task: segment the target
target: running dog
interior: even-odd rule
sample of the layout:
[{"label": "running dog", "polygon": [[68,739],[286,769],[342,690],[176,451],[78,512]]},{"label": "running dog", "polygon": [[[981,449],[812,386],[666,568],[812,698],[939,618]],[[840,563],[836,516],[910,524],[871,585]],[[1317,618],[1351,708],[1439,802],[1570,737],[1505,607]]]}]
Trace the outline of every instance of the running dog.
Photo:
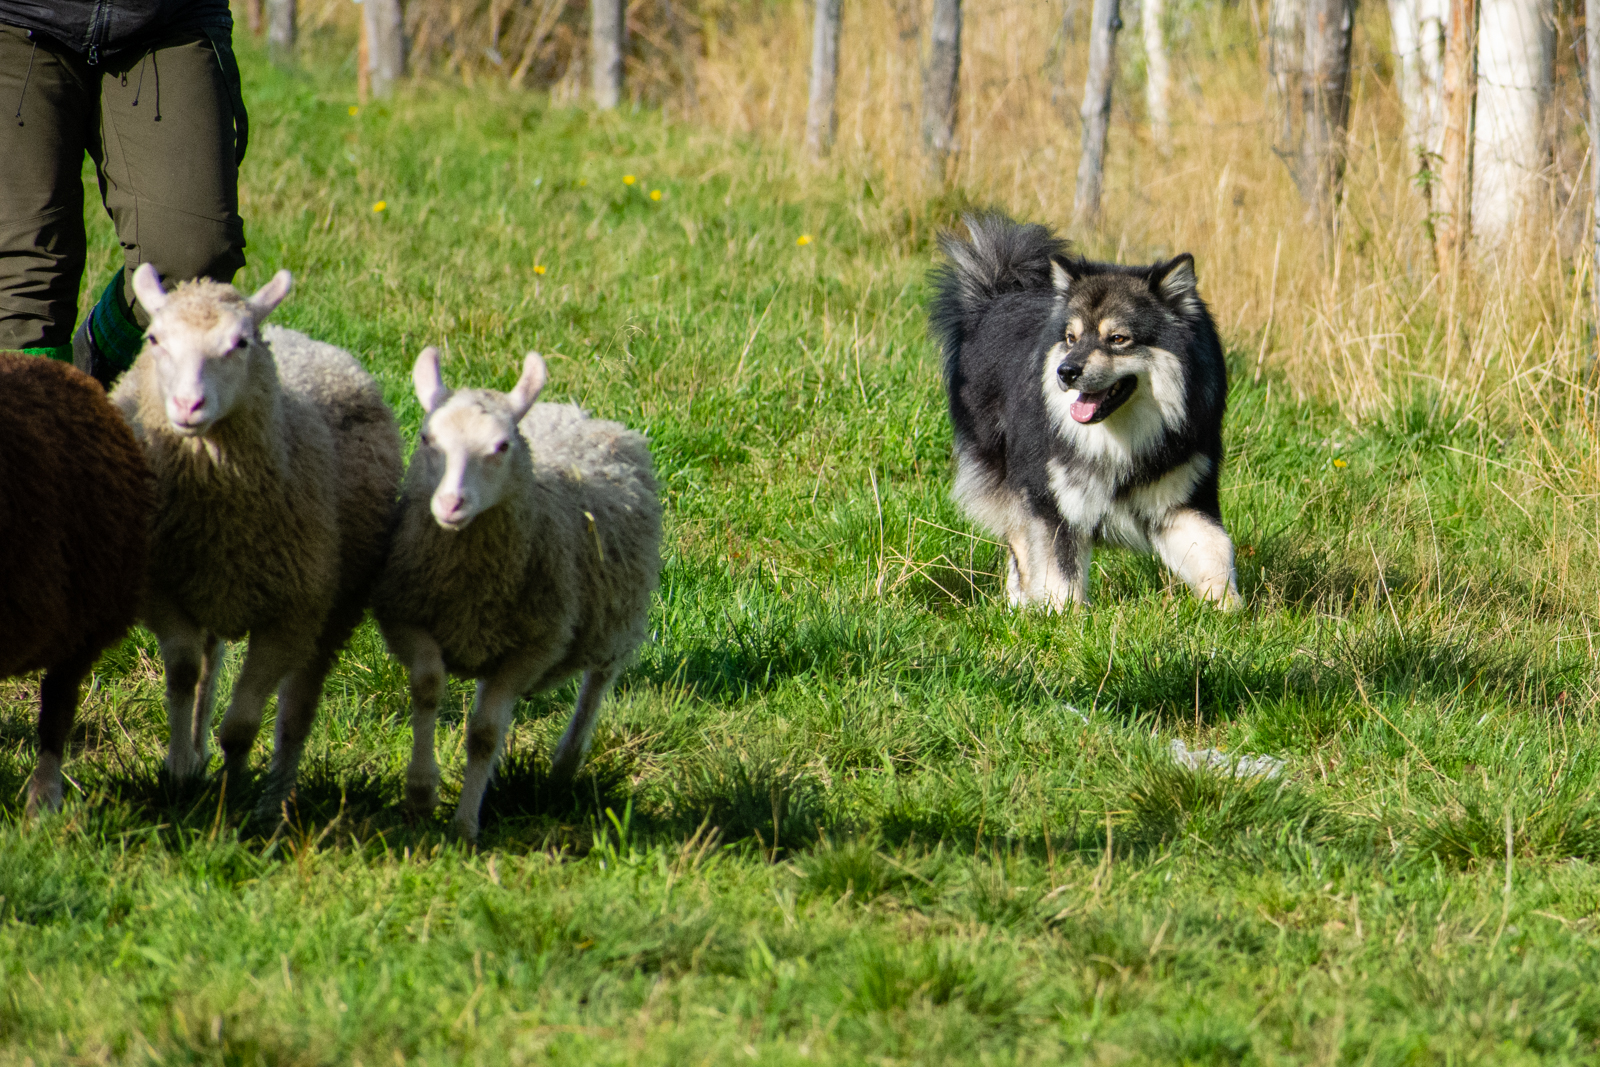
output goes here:
[{"label": "running dog", "polygon": [[970,240],[945,233],[939,242],[949,261],[932,274],[931,329],[943,350],[957,465],[952,497],[972,520],[1008,544],[1007,587],[1010,603],[1062,609],[1070,601],[1088,605],[1090,554],[1098,541],[1154,553],[1198,595],[1227,609],[1239,608],[1233,544],[1221,521],[1218,490],[1227,384],[1222,350],[1212,318],[1197,293],[1193,257],[1187,254],[1145,267],[1089,262],[1069,254],[1067,243],[1042,226],[1020,224],[999,213],[966,217]]}]

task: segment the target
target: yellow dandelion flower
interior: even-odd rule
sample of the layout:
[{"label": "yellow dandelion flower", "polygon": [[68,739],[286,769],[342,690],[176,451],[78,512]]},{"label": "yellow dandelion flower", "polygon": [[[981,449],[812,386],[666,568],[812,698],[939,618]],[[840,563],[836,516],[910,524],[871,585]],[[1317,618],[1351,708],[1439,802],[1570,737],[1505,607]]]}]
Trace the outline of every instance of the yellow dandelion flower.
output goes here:
[{"label": "yellow dandelion flower", "polygon": [[546,273],[546,267],[542,265],[535,265],[533,268],[534,273],[541,276]]},{"label": "yellow dandelion flower", "polygon": [[636,181],[636,175],[628,174],[623,176],[623,181],[625,185],[633,185]]},{"label": "yellow dandelion flower", "polygon": [[657,189],[651,191],[650,198],[653,201],[660,201],[663,195],[661,190]]},{"label": "yellow dandelion flower", "polygon": [[372,208],[373,213],[380,213],[386,210],[387,206],[387,200],[380,200],[373,203]]},{"label": "yellow dandelion flower", "polygon": [[588,183],[586,178],[580,178],[577,184],[581,187],[586,187]]},{"label": "yellow dandelion flower", "polygon": [[1344,459],[1337,459],[1333,460],[1333,467],[1340,469],[1346,468],[1348,464]]},{"label": "yellow dandelion flower", "polygon": [[810,234],[803,234],[796,238],[796,246],[805,246],[811,243],[813,239]]},{"label": "yellow dandelion flower", "polygon": [[347,115],[354,117],[359,113],[359,107],[356,105],[350,105],[347,110]]}]

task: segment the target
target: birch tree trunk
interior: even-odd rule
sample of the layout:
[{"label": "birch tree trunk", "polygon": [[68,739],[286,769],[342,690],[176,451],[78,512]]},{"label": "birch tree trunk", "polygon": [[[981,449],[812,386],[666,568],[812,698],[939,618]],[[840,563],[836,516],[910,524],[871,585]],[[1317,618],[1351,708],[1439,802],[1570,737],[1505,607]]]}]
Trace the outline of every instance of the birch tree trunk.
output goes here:
[{"label": "birch tree trunk", "polygon": [[625,0],[591,0],[591,59],[595,104],[602,110],[614,109],[620,104],[623,81],[624,29]]},{"label": "birch tree trunk", "polygon": [[1596,337],[1600,341],[1600,83],[1600,38],[1600,7],[1595,0],[1588,0],[1585,5],[1588,91],[1588,129],[1590,141],[1589,165],[1591,176],[1592,200],[1592,251],[1594,259],[1591,265],[1593,296],[1593,312],[1597,318]]},{"label": "birch tree trunk", "polygon": [[837,130],[836,89],[838,74],[841,0],[816,0],[806,135],[806,149],[813,159],[824,158],[831,149]]},{"label": "birch tree trunk", "polygon": [[297,33],[297,19],[296,0],[267,0],[267,35],[269,44],[285,51],[291,51],[295,48]]},{"label": "birch tree trunk", "polygon": [[246,0],[245,6],[246,18],[246,23],[249,33],[253,36],[260,36],[263,31],[264,14],[262,0]]},{"label": "birch tree trunk", "polygon": [[1350,46],[1353,23],[1352,0],[1308,0],[1305,10],[1305,68],[1303,116],[1305,132],[1302,142],[1300,186],[1310,212],[1330,221],[1338,195],[1345,159],[1345,142],[1349,105]]},{"label": "birch tree trunk", "polygon": [[1545,116],[1553,79],[1555,6],[1553,0],[1481,0],[1477,49],[1478,70],[1472,175],[1472,215],[1478,240],[1500,246],[1513,235],[1518,222],[1531,205],[1548,156]]},{"label": "birch tree trunk", "polygon": [[[1407,142],[1420,170],[1436,171],[1443,136],[1442,80],[1448,7],[1447,0],[1388,0],[1396,62],[1396,77],[1405,119]],[[1423,183],[1423,193],[1427,195],[1427,183]]]},{"label": "birch tree trunk", "polygon": [[1083,123],[1082,146],[1077,176],[1074,205],[1074,223],[1085,226],[1097,226],[1100,217],[1104,159],[1111,106],[1116,36],[1122,25],[1116,0],[1095,0],[1091,16],[1089,66],[1081,112]]},{"label": "birch tree trunk", "polygon": [[1459,269],[1466,239],[1471,233],[1471,185],[1474,103],[1476,86],[1476,36],[1478,9],[1477,0],[1450,0],[1442,89],[1444,124],[1434,217],[1435,249],[1440,271],[1453,276]]},{"label": "birch tree trunk", "polygon": [[381,99],[391,95],[395,84],[405,73],[405,45],[403,19],[400,0],[363,0],[363,17],[366,23],[371,91],[375,98]]},{"label": "birch tree trunk", "polygon": [[937,180],[944,180],[947,160],[957,149],[955,134],[959,93],[960,43],[962,23],[961,0],[934,0],[930,33],[931,39],[929,62],[924,74],[923,139],[930,172]]},{"label": "birch tree trunk", "polygon": [[1168,103],[1170,77],[1167,46],[1163,23],[1165,0],[1143,0],[1141,17],[1143,41],[1146,53],[1147,75],[1146,92],[1147,106],[1153,142],[1164,156],[1170,151],[1170,133]]}]

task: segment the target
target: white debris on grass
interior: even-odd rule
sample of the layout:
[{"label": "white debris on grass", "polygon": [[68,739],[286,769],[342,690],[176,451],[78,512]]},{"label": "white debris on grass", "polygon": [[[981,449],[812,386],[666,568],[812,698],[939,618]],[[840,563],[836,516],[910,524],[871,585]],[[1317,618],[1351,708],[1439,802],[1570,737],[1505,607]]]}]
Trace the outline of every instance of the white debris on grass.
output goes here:
[{"label": "white debris on grass", "polygon": [[1285,760],[1273,756],[1230,754],[1212,748],[1202,749],[1189,749],[1181,738],[1174,738],[1170,746],[1171,755],[1178,764],[1192,770],[1213,769],[1239,779],[1256,777],[1277,778],[1285,766]]}]

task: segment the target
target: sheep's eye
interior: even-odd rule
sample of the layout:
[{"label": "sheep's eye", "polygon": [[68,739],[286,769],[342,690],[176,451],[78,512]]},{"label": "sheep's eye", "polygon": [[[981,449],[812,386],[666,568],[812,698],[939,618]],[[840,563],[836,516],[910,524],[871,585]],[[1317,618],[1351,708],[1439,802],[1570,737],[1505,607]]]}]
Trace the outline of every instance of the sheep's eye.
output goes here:
[{"label": "sheep's eye", "polygon": [[423,446],[431,448],[434,443],[432,436],[427,433],[422,433],[420,436],[420,442]]},{"label": "sheep's eye", "polygon": [[498,455],[506,453],[509,449],[509,442],[505,440],[501,440],[494,448],[494,453]]}]

